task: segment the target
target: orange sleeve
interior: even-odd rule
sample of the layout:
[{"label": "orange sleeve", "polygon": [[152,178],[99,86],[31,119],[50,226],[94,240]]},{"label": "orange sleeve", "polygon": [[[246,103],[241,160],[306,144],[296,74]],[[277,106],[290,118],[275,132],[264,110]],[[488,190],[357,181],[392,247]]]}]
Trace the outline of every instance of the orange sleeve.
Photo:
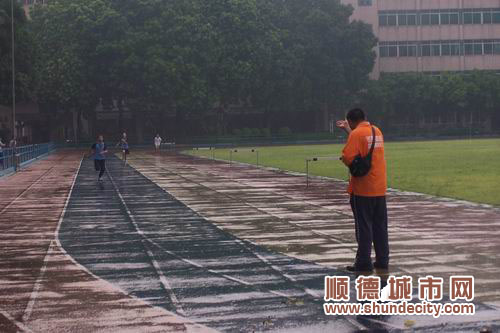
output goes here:
[{"label": "orange sleeve", "polygon": [[343,150],[342,155],[342,159],[343,163],[347,166],[349,166],[357,155],[360,154],[359,145],[359,141],[357,135],[355,135],[353,131],[349,135],[348,140]]}]

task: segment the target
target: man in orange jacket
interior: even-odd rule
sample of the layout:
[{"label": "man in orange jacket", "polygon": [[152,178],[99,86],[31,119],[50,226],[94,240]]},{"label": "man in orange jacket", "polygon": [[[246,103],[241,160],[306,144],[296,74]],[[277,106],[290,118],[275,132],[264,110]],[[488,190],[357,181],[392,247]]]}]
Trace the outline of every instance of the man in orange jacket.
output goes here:
[{"label": "man in orange jacket", "polygon": [[[372,146],[373,135],[372,126],[375,131],[375,143],[371,161],[371,168],[365,176],[355,177],[351,175],[348,190],[352,210],[354,215],[356,236],[358,247],[354,265],[346,268],[350,271],[372,271],[374,266],[378,269],[388,269],[389,259],[388,228],[386,197],[387,186],[386,163],[384,153],[384,142],[382,132],[367,121],[365,113],[360,109],[352,109],[347,113],[346,120],[337,121],[337,126],[345,130],[349,136],[342,154],[342,161],[348,167],[358,155],[363,157],[367,156]],[[376,261],[373,265],[371,259],[372,244],[373,243],[376,255]]]}]

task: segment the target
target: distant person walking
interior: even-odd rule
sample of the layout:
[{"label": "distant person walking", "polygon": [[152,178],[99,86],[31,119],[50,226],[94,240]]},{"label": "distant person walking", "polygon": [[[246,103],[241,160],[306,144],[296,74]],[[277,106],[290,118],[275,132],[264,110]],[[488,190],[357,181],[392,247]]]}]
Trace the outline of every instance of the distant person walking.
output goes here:
[{"label": "distant person walking", "polygon": [[[384,153],[384,142],[382,132],[367,121],[364,111],[360,109],[352,109],[347,113],[346,120],[337,121],[337,127],[345,130],[349,136],[342,154],[342,162],[349,167],[351,174],[348,191],[350,195],[350,202],[355,221],[356,238],[358,245],[356,258],[353,266],[347,266],[348,271],[372,271],[374,267],[378,269],[388,269],[389,259],[388,224],[386,198],[387,185],[386,164]],[[373,265],[371,260],[372,242],[375,250],[376,260]]]},{"label": "distant person walking", "polygon": [[4,167],[5,163],[4,165],[4,159],[3,148],[7,146],[3,143],[3,142],[1,138],[0,139],[0,163],[2,167],[2,169],[6,168]]},{"label": "distant person walking", "polygon": [[99,135],[96,143],[93,144],[91,148],[91,156],[93,156],[95,169],[97,171],[99,171],[98,180],[98,181],[102,181],[102,177],[106,171],[106,167],[105,163],[106,155],[108,152],[106,144],[104,142],[103,135]]},{"label": "distant person walking", "polygon": [[127,135],[126,132],[123,132],[122,137],[116,146],[119,146],[122,151],[122,159],[124,162],[125,165],[127,160],[127,156],[130,152],[129,151],[129,147],[127,139]]},{"label": "distant person walking", "polygon": [[155,151],[157,153],[159,152],[161,147],[162,139],[159,134],[157,134],[154,139]]},{"label": "distant person walking", "polygon": [[13,153],[14,153],[17,147],[17,141],[15,137],[12,137],[12,138],[9,143],[9,146],[12,150],[13,148]]},{"label": "distant person walking", "polygon": [[12,162],[15,170],[17,171],[19,167],[19,162],[17,152],[17,141],[15,136],[13,136],[9,143],[9,147],[11,150]]}]

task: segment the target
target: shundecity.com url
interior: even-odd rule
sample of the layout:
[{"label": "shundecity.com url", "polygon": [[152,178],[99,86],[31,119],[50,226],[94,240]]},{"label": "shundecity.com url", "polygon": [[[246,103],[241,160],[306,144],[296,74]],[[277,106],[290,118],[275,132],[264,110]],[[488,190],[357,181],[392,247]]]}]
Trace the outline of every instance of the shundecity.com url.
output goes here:
[{"label": "shundecity.com url", "polygon": [[475,315],[475,305],[472,303],[433,303],[424,301],[419,303],[409,303],[404,301],[396,303],[394,302],[379,303],[381,302],[359,303],[324,303],[324,309],[325,315],[431,315],[435,318],[439,318],[440,316],[457,315]]}]

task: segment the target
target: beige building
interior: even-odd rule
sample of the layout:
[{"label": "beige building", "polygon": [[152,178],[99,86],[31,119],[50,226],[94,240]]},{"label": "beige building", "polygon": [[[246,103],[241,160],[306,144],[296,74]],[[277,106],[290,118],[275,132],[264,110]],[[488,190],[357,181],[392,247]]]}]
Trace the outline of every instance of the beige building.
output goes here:
[{"label": "beige building", "polygon": [[377,79],[383,72],[415,72],[438,73],[445,71],[453,71],[460,72],[472,70],[490,70],[500,72],[500,0],[340,0],[344,3],[352,5],[354,9],[353,19],[361,20],[371,25],[379,41],[377,49],[377,59],[372,76]]}]

